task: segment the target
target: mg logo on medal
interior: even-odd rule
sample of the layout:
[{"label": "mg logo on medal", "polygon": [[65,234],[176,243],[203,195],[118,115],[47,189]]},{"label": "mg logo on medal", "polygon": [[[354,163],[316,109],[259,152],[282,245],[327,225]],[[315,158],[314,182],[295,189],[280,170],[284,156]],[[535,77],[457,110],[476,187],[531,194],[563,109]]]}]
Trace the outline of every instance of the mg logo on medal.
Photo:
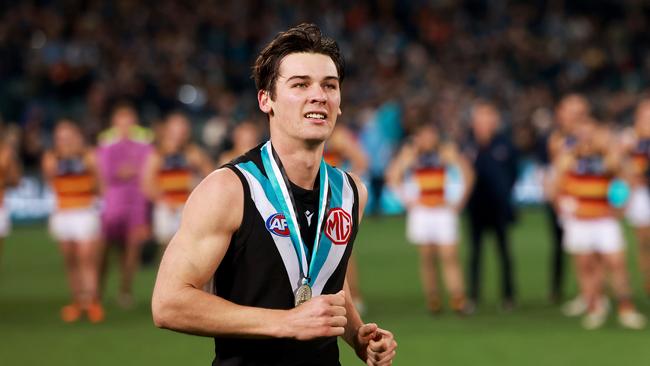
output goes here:
[{"label": "mg logo on medal", "polygon": [[275,213],[269,217],[266,221],[266,227],[269,232],[278,236],[284,237],[288,237],[290,234],[287,222],[285,216],[281,213]]},{"label": "mg logo on medal", "polygon": [[329,211],[325,225],[325,235],[331,240],[333,244],[340,245],[345,245],[348,243],[352,230],[352,216],[341,208],[335,208]]}]

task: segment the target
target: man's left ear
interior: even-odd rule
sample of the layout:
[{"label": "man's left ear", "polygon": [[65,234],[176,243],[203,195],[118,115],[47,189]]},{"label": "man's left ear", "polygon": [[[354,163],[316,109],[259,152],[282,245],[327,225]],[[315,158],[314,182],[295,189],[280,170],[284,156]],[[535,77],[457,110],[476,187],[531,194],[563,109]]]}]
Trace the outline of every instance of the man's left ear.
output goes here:
[{"label": "man's left ear", "polygon": [[342,111],[340,107],[338,109],[338,114],[339,116],[342,115]]}]

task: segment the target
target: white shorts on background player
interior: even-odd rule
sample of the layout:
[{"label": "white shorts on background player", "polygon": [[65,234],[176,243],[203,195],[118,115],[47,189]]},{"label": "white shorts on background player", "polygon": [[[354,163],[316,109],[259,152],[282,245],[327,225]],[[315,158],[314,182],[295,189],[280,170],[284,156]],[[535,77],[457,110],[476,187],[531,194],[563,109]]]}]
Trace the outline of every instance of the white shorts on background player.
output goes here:
[{"label": "white shorts on background player", "polygon": [[101,228],[99,211],[93,207],[91,208],[69,209],[56,211],[50,216],[49,223],[49,230],[52,236],[58,241],[84,241],[93,240],[99,238]]},{"label": "white shorts on background player", "polygon": [[647,187],[641,186],[633,189],[630,195],[628,204],[625,211],[625,215],[631,226],[638,227],[650,226],[650,193]]},{"label": "white shorts on background player", "polygon": [[417,245],[433,244],[442,245],[452,245],[456,243],[458,236],[458,215],[448,206],[433,207],[415,206],[407,212],[407,237],[409,241]]},{"label": "white shorts on background player", "polygon": [[162,245],[167,245],[180,227],[183,206],[172,207],[166,204],[156,204],[154,208],[153,217],[153,229],[155,238],[158,243]]},{"label": "white shorts on background player", "polygon": [[564,222],[564,231],[563,244],[566,251],[571,254],[603,253],[603,254],[619,252],[624,249],[624,241],[621,226],[616,218],[610,217],[605,218],[587,219],[567,218]]},{"label": "white shorts on background player", "polygon": [[9,213],[7,209],[3,207],[0,207],[0,238],[3,238],[9,235],[11,228],[11,224],[10,217]]}]

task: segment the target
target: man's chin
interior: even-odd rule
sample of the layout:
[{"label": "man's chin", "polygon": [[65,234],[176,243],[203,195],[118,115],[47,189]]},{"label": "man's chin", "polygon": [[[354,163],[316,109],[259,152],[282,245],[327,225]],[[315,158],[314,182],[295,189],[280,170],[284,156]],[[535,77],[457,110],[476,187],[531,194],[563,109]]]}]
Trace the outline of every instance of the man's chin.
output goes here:
[{"label": "man's chin", "polygon": [[317,146],[323,143],[327,140],[328,136],[319,136],[317,137],[309,137],[305,138],[306,143],[310,146]]},{"label": "man's chin", "polygon": [[305,131],[304,135],[303,136],[304,140],[308,142],[310,144],[319,144],[325,142],[330,136],[332,132],[329,128],[327,131],[322,130],[318,131]]}]

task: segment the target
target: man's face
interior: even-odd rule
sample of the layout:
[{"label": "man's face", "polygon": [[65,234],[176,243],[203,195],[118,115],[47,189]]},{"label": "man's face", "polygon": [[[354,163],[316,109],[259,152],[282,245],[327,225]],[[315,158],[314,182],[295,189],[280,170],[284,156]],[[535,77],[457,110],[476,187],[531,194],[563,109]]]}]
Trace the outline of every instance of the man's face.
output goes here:
[{"label": "man's face", "polygon": [[61,124],[56,127],[54,134],[54,142],[55,148],[59,154],[66,156],[74,155],[79,152],[82,147],[82,139],[80,134],[78,130],[71,126],[66,124]]},{"label": "man's face", "polygon": [[475,137],[479,142],[489,142],[495,134],[499,124],[500,117],[498,111],[493,106],[485,104],[486,105],[480,105],[475,108],[472,115],[472,126]]},{"label": "man's face", "polygon": [[558,125],[560,129],[566,132],[575,132],[576,126],[584,121],[589,115],[589,107],[587,101],[582,97],[577,95],[573,95],[564,98],[560,103],[556,112]]},{"label": "man's face", "polygon": [[182,147],[189,139],[190,135],[190,129],[189,122],[184,116],[178,115],[173,115],[168,118],[166,124],[165,137],[170,145],[175,149]]},{"label": "man's face", "polygon": [[121,108],[115,112],[111,122],[112,126],[116,128],[121,136],[128,136],[128,132],[131,126],[137,124],[137,116],[134,111],[129,108]]},{"label": "man's face", "polygon": [[337,69],[331,58],[327,55],[311,53],[294,53],[284,57],[280,64],[278,77],[275,84],[275,100],[271,100],[269,93],[262,91],[258,94],[258,99],[261,110],[270,115],[271,130],[291,138],[314,142],[323,142],[330,136],[339,114],[341,114],[340,105],[341,94]]},{"label": "man's face", "polygon": [[430,127],[421,127],[417,132],[414,140],[416,144],[421,151],[428,151],[433,150],[436,146],[438,142],[438,136],[437,132],[434,128]]},{"label": "man's face", "polygon": [[598,130],[594,122],[589,120],[586,120],[575,126],[575,130],[576,142],[575,150],[579,156],[587,156],[596,152],[597,142],[598,138],[597,134]]}]

